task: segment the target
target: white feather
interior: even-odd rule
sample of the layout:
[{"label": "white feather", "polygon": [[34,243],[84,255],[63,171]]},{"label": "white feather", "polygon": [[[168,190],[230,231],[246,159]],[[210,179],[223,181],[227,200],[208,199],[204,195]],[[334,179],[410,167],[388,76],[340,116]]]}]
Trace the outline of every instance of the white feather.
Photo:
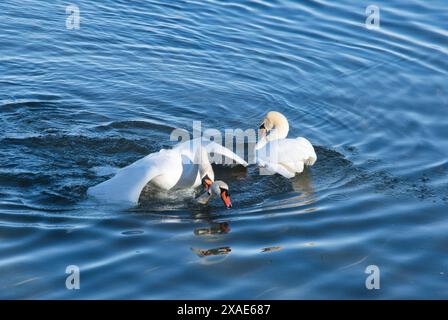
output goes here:
[{"label": "white feather", "polygon": [[88,189],[87,194],[105,203],[125,203],[133,206],[137,204],[141,193],[146,184],[150,182],[160,188],[165,190],[190,188],[199,186],[201,183],[201,178],[207,173],[211,179],[214,179],[214,174],[208,159],[208,154],[212,152],[222,155],[233,160],[242,165],[247,166],[246,162],[227,148],[223,147],[212,141],[200,139],[196,139],[176,145],[173,149],[167,150],[163,149],[158,152],[149,155],[119,170],[114,177],[95,186]]},{"label": "white feather", "polygon": [[306,139],[302,137],[291,139],[286,138],[289,128],[286,117],[276,112],[270,112],[265,120],[272,126],[275,134],[263,138],[255,147],[256,160],[260,167],[264,168],[271,173],[277,173],[287,178],[292,178],[297,173],[303,172],[305,165],[311,166],[316,162],[317,158],[315,151],[311,143]]}]

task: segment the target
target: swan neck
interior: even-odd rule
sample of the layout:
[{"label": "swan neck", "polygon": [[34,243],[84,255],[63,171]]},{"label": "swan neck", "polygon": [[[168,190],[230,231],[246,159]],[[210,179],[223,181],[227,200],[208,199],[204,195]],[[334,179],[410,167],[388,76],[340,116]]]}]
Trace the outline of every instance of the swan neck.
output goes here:
[{"label": "swan neck", "polygon": [[198,163],[199,169],[200,178],[202,178],[206,175],[208,175],[210,179],[214,180],[214,173],[211,165],[209,159],[206,149],[201,146],[199,146],[196,151],[195,158],[194,160],[197,165]]}]

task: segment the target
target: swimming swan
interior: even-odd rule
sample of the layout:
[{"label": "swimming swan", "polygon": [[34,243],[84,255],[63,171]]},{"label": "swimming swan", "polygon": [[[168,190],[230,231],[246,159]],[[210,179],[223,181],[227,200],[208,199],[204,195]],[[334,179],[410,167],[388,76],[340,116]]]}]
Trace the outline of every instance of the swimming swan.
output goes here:
[{"label": "swimming swan", "polygon": [[302,137],[294,139],[287,139],[289,128],[288,120],[284,115],[278,112],[272,111],[267,114],[259,128],[260,132],[260,138],[255,147],[257,157],[256,162],[270,173],[277,173],[287,178],[292,178],[297,173],[303,172],[305,164],[311,166],[316,162],[317,157],[313,147],[309,141]]},{"label": "swimming swan", "polygon": [[214,181],[214,173],[209,158],[210,153],[221,155],[246,167],[248,163],[230,150],[210,140],[198,138],[178,144],[172,149],[163,149],[158,152],[153,153],[119,170],[114,177],[88,189],[87,194],[103,202],[110,203],[125,203],[133,206],[137,205],[141,193],[146,184],[150,183],[163,190],[194,188],[202,185],[207,192],[198,198],[200,203],[205,203],[215,195],[219,194],[227,208],[231,207],[227,184],[221,181]]}]

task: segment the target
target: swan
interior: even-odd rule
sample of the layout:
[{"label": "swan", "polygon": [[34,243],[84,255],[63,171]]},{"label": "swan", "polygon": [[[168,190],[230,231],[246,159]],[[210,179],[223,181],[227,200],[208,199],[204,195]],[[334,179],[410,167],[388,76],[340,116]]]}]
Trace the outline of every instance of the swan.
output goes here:
[{"label": "swan", "polygon": [[86,194],[105,203],[121,203],[133,206],[137,205],[141,193],[145,185],[149,183],[163,190],[194,188],[202,185],[206,192],[198,198],[198,203],[205,203],[210,199],[219,194],[228,209],[231,205],[227,184],[221,181],[214,181],[214,173],[209,158],[209,152],[220,155],[246,167],[248,163],[228,149],[212,141],[201,138],[198,138],[181,143],[170,149],[163,149],[158,152],[152,153],[141,159],[119,170],[114,177],[88,189]]},{"label": "swan", "polygon": [[305,165],[311,166],[316,162],[317,158],[316,154],[312,145],[308,140],[302,137],[291,139],[286,138],[289,131],[289,124],[287,118],[279,112],[273,111],[268,112],[259,128],[260,132],[260,138],[255,147],[256,161],[260,167],[262,167],[272,174],[277,173],[287,178],[292,178],[297,173],[303,172]]},{"label": "swan", "polygon": [[230,199],[229,191],[229,187],[228,186],[224,181],[218,180],[213,182],[210,186],[205,186],[205,192],[195,200],[201,204],[205,204],[209,202],[209,200],[217,196],[220,196],[224,204],[227,208],[231,208],[232,206]]}]

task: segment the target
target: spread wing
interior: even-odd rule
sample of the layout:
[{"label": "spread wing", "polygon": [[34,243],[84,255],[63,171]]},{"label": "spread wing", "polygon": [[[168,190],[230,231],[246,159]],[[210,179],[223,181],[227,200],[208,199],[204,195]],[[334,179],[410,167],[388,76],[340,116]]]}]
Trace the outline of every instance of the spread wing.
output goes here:
[{"label": "spread wing", "polygon": [[147,183],[156,177],[164,173],[169,172],[181,165],[181,157],[179,153],[168,150],[163,150],[149,155],[135,162],[130,165],[119,170],[114,177],[108,180],[88,189],[88,195],[107,203],[124,203],[132,205],[137,205],[141,192]]},{"label": "spread wing", "polygon": [[[205,142],[205,147],[208,153],[212,153],[216,155],[216,154],[226,158],[224,162],[220,161],[219,157],[215,157],[215,156],[211,158],[212,162],[214,162],[218,164],[231,164],[236,163],[242,165],[246,167],[248,164],[246,161],[236,154],[231,150],[216,143],[212,141],[207,141],[209,142]],[[216,158],[218,159],[213,159]]]}]

